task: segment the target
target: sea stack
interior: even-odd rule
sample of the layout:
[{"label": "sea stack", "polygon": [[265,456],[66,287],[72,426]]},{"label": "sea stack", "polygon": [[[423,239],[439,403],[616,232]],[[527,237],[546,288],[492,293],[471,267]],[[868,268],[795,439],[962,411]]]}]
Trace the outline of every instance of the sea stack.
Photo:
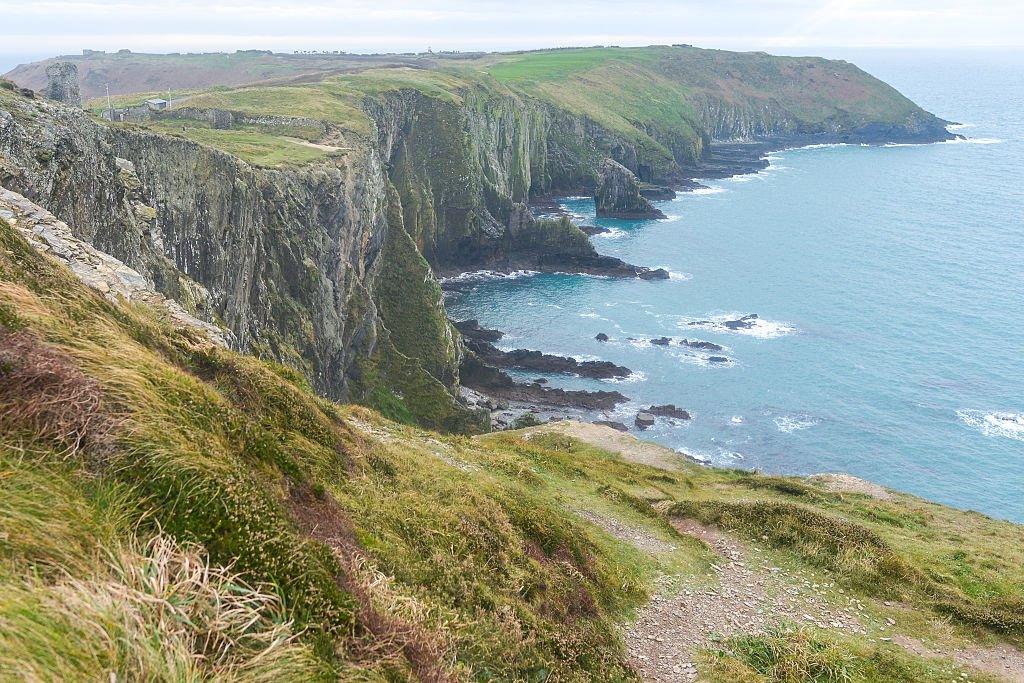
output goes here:
[{"label": "sea stack", "polygon": [[653,218],[665,218],[664,214],[652,205],[650,201],[642,195],[636,176],[627,167],[609,158],[603,162],[598,170],[599,175],[597,189],[595,194],[596,212],[599,217],[608,217],[634,219]]},{"label": "sea stack", "polygon": [[73,62],[55,62],[46,67],[47,83],[44,93],[47,98],[72,106],[82,108],[82,101],[80,91],[78,68]]}]

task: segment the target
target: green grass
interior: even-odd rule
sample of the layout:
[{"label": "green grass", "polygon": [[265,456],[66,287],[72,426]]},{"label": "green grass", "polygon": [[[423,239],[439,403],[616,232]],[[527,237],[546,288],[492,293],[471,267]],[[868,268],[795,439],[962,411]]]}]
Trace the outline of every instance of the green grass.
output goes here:
[{"label": "green grass", "polygon": [[[0,588],[12,591],[14,606],[39,600],[34,608],[12,607],[21,619],[50,614],[46,595],[67,593],[39,570],[58,568],[100,601],[107,556],[123,547],[142,548],[160,534],[197,547],[201,562],[232,569],[247,584],[281,596],[285,616],[301,634],[298,653],[270,667],[286,679],[316,678],[324,670],[346,678],[404,677],[438,669],[457,677],[533,679],[628,678],[613,616],[644,598],[644,582],[633,561],[612,539],[590,533],[555,501],[514,479],[476,467],[467,472],[439,457],[439,450],[478,450],[471,442],[402,428],[363,408],[340,407],[315,397],[292,373],[248,357],[213,348],[155,322],[145,310],[119,308],[77,284],[69,272],[37,255],[5,225],[0,226],[0,302],[36,354],[6,353],[3,372],[32,378],[34,357],[58,360],[56,375],[69,386],[95,386],[102,398],[95,410],[114,421],[109,438],[84,440],[69,460],[60,455],[73,447],[58,429],[46,429],[58,416],[82,410],[78,403],[51,403],[30,423],[15,418],[41,402],[36,380],[1,383],[0,410],[0,442],[8,468],[3,471],[5,530]],[[132,635],[110,631],[120,614],[71,601],[66,619],[45,626],[5,629],[26,668],[105,678],[108,667],[123,672],[145,654]],[[78,623],[125,643],[124,653],[96,657],[92,643],[67,630]],[[202,625],[199,632],[159,633],[169,642],[201,640]],[[47,642],[80,643],[54,655]],[[279,622],[269,604],[260,614]],[[12,349],[10,336],[2,336],[2,350]],[[135,614],[141,629],[156,628]],[[199,600],[188,588],[181,599]]]},{"label": "green grass", "polygon": [[497,62],[488,69],[489,73],[499,81],[508,82],[532,81],[532,82],[565,80],[569,77],[607,65],[611,62],[652,62],[659,58],[661,51],[657,48],[573,48],[525,53],[499,57]]},{"label": "green grass", "polygon": [[[318,399],[295,371],[206,345],[196,334],[169,329],[144,308],[117,306],[79,285],[68,271],[39,255],[0,222],[0,574],[0,580],[0,670],[27,671],[39,679],[104,678],[109,672],[146,671],[154,678],[401,680],[434,675],[485,680],[617,680],[630,678],[617,625],[643,603],[659,575],[706,583],[714,557],[704,545],[678,533],[662,513],[684,514],[743,533],[794,565],[834,578],[855,596],[905,597],[899,619],[925,631],[949,616],[959,625],[951,640],[1019,638],[1015,598],[1024,586],[1021,527],[902,496],[892,501],[828,492],[806,481],[680,464],[676,472],[656,469],[561,434],[530,430],[477,437],[446,436],[390,421],[374,411]],[[830,642],[816,635],[773,634],[728,643],[704,665],[710,680],[848,680],[881,681],[941,680],[942,666],[858,639]],[[187,618],[163,625],[146,605],[155,588],[139,577],[168,576]],[[662,541],[669,550],[650,555],[574,514],[584,509]],[[408,398],[390,394],[375,399],[391,416],[409,422]],[[241,642],[236,657],[210,658],[210,642]],[[278,648],[260,671],[246,669],[270,638]],[[898,613],[877,603],[865,618]],[[203,568],[201,582],[185,568]],[[171,654],[157,663],[154,648]]]},{"label": "green grass", "polygon": [[304,145],[300,141],[265,132],[255,127],[224,129],[215,129],[195,121],[162,120],[147,122],[146,127],[152,130],[185,138],[229,153],[251,164],[262,167],[277,168],[287,166],[297,166],[330,157],[334,152]]},{"label": "green grass", "polygon": [[[894,645],[874,644],[819,635],[796,627],[776,629],[764,635],[733,637],[720,647],[704,654],[701,680],[707,683],[934,683],[955,681],[968,676],[967,672],[949,661],[929,660],[911,655]],[[993,683],[1000,679],[971,672],[970,680],[982,683]]]}]

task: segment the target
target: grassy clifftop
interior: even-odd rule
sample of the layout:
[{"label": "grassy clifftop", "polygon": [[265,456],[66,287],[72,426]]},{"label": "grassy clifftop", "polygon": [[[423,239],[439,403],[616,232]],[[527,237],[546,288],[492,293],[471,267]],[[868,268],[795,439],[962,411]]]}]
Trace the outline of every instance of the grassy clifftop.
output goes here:
[{"label": "grassy clifftop", "polygon": [[[326,121],[363,136],[373,128],[363,102],[397,90],[414,90],[446,102],[457,102],[471,89],[530,99],[583,119],[636,147],[637,160],[621,159],[628,167],[653,166],[695,162],[709,140],[717,138],[801,138],[848,134],[864,140],[917,139],[926,141],[942,135],[942,123],[892,88],[847,62],[810,57],[783,57],[676,46],[653,46],[633,48],[599,47],[455,56],[429,55],[326,55],[304,56],[243,53],[232,55],[94,55],[70,58],[80,65],[87,94],[98,81],[111,82],[118,93],[138,92],[137,100],[173,89],[178,106],[212,107],[260,115],[309,117]],[[42,62],[17,68],[8,75],[23,85],[41,87]],[[233,151],[238,144],[227,137],[206,141]],[[91,103],[98,111],[107,105],[104,98]],[[120,97],[120,104],[132,102],[132,97]]]},{"label": "grassy clifftop", "polygon": [[0,220],[0,672],[2,678],[40,680],[184,680],[631,680],[644,643],[673,642],[673,626],[644,632],[650,606],[712,590],[725,601],[729,559],[706,536],[716,527],[772,568],[822,588],[815,604],[852,610],[858,628],[834,630],[818,616],[806,625],[740,629],[712,638],[700,621],[683,654],[706,680],[792,681],[831,680],[884,681],[1000,680],[939,652],[987,652],[1024,638],[1024,532],[1017,526],[896,494],[876,498],[798,480],[699,467],[652,445],[616,441],[605,432],[545,428],[474,438],[445,436],[392,423],[374,412],[317,398],[294,372],[208,345],[194,333],[173,329],[152,310],[115,304],[79,284],[68,270],[36,252]]}]

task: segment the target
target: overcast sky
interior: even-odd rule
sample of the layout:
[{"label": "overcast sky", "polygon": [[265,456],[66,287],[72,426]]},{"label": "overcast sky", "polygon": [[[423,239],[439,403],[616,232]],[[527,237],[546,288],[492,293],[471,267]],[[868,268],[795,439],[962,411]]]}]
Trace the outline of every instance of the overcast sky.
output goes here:
[{"label": "overcast sky", "polygon": [[359,52],[445,50],[501,50],[557,46],[607,44],[630,45],[685,42],[702,46],[795,53],[825,46],[962,47],[1024,45],[1024,0],[671,0],[630,2],[626,0],[518,0],[511,2],[444,0],[396,1],[240,0],[221,2],[202,0],[0,0],[0,68],[11,59],[77,53],[83,48],[161,52],[230,50],[256,48],[277,50],[320,49]]}]

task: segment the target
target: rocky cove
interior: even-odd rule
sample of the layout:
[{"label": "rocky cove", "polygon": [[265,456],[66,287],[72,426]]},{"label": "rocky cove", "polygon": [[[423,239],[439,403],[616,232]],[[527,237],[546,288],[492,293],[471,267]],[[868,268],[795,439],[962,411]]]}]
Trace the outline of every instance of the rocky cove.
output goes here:
[{"label": "rocky cove", "polygon": [[[68,225],[74,235],[135,269],[160,293],[179,302],[189,314],[225,327],[235,348],[296,368],[324,396],[367,403],[436,429],[473,432],[490,428],[488,414],[463,400],[459,391],[503,364],[593,373],[604,367],[522,351],[511,361],[507,353],[477,353],[448,321],[438,278],[481,269],[584,273],[609,277],[668,278],[667,271],[598,254],[587,234],[565,217],[538,218],[537,199],[574,193],[595,195],[600,215],[658,217],[648,198],[694,187],[693,178],[747,172],[758,167],[766,148],[825,141],[927,141],[949,138],[942,121],[914,107],[896,119],[876,121],[856,116],[819,122],[799,121],[781,102],[763,114],[704,101],[684,128],[652,127],[641,136],[516,90],[470,83],[438,96],[412,87],[382,91],[359,102],[366,129],[319,120],[316,140],[337,152],[303,165],[268,168],[251,164],[226,151],[142,126],[101,122],[76,107],[27,96],[15,88],[0,89],[0,186],[28,197]],[[499,373],[487,388],[526,401],[599,407],[626,400],[618,391],[592,396],[529,385],[505,385]],[[209,119],[291,130],[297,119],[191,106],[171,120]]]}]

